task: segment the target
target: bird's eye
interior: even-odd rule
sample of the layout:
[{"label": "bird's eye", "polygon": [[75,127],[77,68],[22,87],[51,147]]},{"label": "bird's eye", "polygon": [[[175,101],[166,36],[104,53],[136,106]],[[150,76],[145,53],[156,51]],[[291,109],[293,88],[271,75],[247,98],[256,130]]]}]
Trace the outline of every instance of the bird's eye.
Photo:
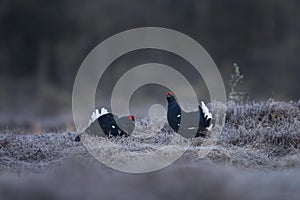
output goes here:
[{"label": "bird's eye", "polygon": [[112,128],[115,129],[115,127],[116,126],[112,125]]}]

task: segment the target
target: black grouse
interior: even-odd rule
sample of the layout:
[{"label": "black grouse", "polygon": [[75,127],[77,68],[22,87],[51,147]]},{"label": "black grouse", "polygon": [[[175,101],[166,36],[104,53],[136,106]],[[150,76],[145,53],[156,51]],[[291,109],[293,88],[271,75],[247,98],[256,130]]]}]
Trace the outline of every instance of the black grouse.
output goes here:
[{"label": "black grouse", "polygon": [[[135,118],[133,115],[121,117],[120,118],[107,111],[107,109],[103,108],[102,108],[100,114],[98,109],[95,110],[92,114],[91,118],[89,122],[89,127],[84,131],[88,134],[111,137],[126,136],[130,135],[133,131],[135,127]],[[78,135],[75,139],[75,141],[80,141],[80,136]],[[98,130],[100,125],[102,132]],[[100,133],[104,133],[104,135],[102,134]]]},{"label": "black grouse", "polygon": [[[199,105],[199,111],[193,112],[185,112],[181,109],[176,100],[173,93],[168,91],[167,95],[168,107],[167,115],[167,119],[171,128],[177,133],[178,133],[180,127],[180,131],[181,131],[179,134],[183,136],[188,138],[195,137],[204,137],[206,136],[205,132],[210,131],[212,127],[211,121],[212,117],[212,116],[208,109],[204,103],[205,102],[201,102],[201,105]],[[199,121],[198,122],[195,120],[199,119]],[[181,128],[180,125],[182,124],[183,125]],[[197,132],[195,132],[195,129],[197,129]]]}]

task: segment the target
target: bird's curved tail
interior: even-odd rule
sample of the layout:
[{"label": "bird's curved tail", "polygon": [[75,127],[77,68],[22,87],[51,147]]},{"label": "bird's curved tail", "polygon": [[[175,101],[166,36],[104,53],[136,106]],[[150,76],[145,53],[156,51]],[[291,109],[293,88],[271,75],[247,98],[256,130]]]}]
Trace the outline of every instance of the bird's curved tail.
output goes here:
[{"label": "bird's curved tail", "polygon": [[213,124],[211,124],[212,116],[212,115],[208,108],[202,100],[200,106],[199,104],[200,116],[200,126],[205,129],[209,131],[211,131]]}]

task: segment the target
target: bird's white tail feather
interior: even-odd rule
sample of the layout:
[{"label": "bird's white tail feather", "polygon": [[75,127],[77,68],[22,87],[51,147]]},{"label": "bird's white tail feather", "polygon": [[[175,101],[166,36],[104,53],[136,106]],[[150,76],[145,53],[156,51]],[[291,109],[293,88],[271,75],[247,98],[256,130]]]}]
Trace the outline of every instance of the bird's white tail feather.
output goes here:
[{"label": "bird's white tail feather", "polygon": [[212,131],[213,125],[214,124],[210,124],[209,127],[206,128],[207,131]]},{"label": "bird's white tail feather", "polygon": [[91,118],[89,121],[89,124],[87,125],[89,125],[99,118],[99,117],[108,113],[109,113],[107,109],[103,107],[102,109],[101,107],[101,112],[100,114],[98,109],[97,109],[92,113]]},{"label": "bird's white tail feather", "polygon": [[102,109],[101,107],[101,111],[100,116],[104,115],[109,113],[107,109],[103,107]]},{"label": "bird's white tail feather", "polygon": [[201,107],[204,113],[204,116],[208,118],[206,119],[212,119],[212,115],[207,107],[203,101],[201,101]]}]

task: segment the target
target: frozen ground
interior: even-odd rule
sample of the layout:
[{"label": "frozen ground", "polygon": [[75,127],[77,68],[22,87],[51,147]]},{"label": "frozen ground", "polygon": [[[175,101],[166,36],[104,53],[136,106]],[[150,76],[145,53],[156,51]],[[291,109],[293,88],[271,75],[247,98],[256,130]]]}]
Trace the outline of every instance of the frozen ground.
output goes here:
[{"label": "frozen ground", "polygon": [[[202,139],[194,139],[190,148],[181,158],[172,165],[159,171],[145,174],[126,174],[109,168],[95,160],[85,149],[82,144],[74,141],[75,133],[71,132],[59,133],[29,134],[23,135],[6,131],[0,134],[0,199],[99,199],[103,198],[118,199],[165,199],[169,198],[180,199],[189,199],[193,197],[200,199],[299,199],[300,191],[300,102],[277,102],[271,101],[260,103],[251,103],[239,105],[234,103],[228,103],[228,108],[225,126],[216,144],[210,147],[212,151],[204,158],[199,157],[199,148],[203,143]],[[129,138],[124,142],[129,146],[136,146],[136,142],[142,141]],[[169,138],[168,134],[164,134],[158,139],[163,142]],[[156,139],[150,140],[146,143],[155,146]],[[215,109],[215,105],[210,105],[211,109]]]}]

